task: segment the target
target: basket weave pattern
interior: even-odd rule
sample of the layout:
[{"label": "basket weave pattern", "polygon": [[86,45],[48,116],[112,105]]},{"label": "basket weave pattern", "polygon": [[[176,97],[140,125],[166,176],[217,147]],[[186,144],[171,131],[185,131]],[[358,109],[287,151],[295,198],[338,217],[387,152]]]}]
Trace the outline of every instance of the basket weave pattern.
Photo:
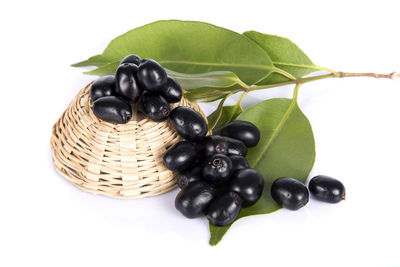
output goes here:
[{"label": "basket weave pattern", "polygon": [[[126,124],[113,124],[99,120],[92,112],[89,92],[91,84],[89,84],[79,92],[59,119],[54,125],[50,143],[54,165],[58,172],[79,188],[96,194],[100,194],[118,198],[137,198],[161,194],[175,188],[176,184],[173,172],[165,168],[162,157],[167,150],[181,139],[172,126],[169,120],[161,122],[154,122],[146,118],[141,112],[133,111],[132,119]],[[191,107],[205,117],[199,106],[182,98],[181,102],[173,105],[171,109],[178,105],[183,105]]]}]

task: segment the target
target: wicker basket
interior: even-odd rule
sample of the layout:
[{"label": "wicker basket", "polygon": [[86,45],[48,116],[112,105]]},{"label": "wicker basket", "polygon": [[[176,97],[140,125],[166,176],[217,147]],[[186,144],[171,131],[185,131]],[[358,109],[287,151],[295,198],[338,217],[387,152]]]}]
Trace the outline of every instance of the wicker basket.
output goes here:
[{"label": "wicker basket", "polygon": [[[161,194],[174,188],[176,184],[173,172],[165,168],[162,157],[169,147],[181,140],[168,120],[163,122],[154,122],[148,119],[140,112],[134,110],[132,119],[126,124],[113,124],[99,120],[93,113],[90,107],[91,103],[89,92],[91,84],[89,84],[79,92],[59,119],[54,125],[50,143],[54,164],[58,172],[79,188],[97,194],[118,198],[137,198]],[[172,107],[183,105],[191,107],[205,117],[199,106],[195,103],[183,99]]]}]

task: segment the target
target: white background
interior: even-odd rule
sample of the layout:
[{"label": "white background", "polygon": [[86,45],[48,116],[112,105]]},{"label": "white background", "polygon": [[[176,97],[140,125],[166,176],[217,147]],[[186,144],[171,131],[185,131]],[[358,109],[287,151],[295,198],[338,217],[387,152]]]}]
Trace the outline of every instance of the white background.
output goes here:
[{"label": "white background", "polygon": [[[175,210],[173,203],[177,190],[155,197],[136,200],[117,200],[83,192],[70,184],[56,172],[52,165],[49,144],[52,126],[77,92],[94,78],[80,74],[82,70],[68,66],[101,52],[111,39],[131,29],[159,19],[184,19],[205,21],[240,32],[251,29],[288,37],[298,44],[316,64],[340,71],[389,73],[395,70],[400,71],[399,1],[171,1],[82,1],[3,1],[0,5],[0,67],[1,73],[0,130],[0,266],[165,266],[169,264],[191,266],[329,266],[400,266],[400,221],[399,217],[400,191],[399,159],[400,155],[400,81],[353,78],[321,81],[304,85],[300,91],[299,104],[313,126],[317,156],[312,175],[324,174],[339,178],[347,188],[347,200],[336,205],[325,204],[312,199],[306,207],[296,212],[281,210],[272,214],[247,218],[236,222],[217,247],[208,246],[209,233],[206,219],[187,220]],[[245,106],[270,97],[291,97],[293,87],[285,87],[251,94],[244,102]],[[201,105],[208,114],[216,103]]]}]

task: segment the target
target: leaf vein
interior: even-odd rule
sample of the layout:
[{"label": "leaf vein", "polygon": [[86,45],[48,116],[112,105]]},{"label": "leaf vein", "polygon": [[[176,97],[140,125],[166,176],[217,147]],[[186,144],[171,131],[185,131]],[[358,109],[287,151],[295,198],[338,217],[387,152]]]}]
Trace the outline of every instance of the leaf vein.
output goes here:
[{"label": "leaf vein", "polygon": [[294,99],[293,98],[287,110],[284,114],[278,125],[274,130],[272,135],[270,139],[263,150],[262,151],[259,156],[255,161],[253,166],[251,167],[256,168],[262,158],[268,150],[282,129],[286,122],[290,116],[296,104],[296,100]]},{"label": "leaf vein", "polygon": [[292,67],[307,68],[312,69],[321,70],[321,67],[313,65],[308,65],[292,63],[283,62],[279,62],[273,61],[273,64],[276,65],[290,66]]},{"label": "leaf vein", "polygon": [[203,62],[186,61],[172,60],[160,60],[158,61],[162,66],[163,62],[165,64],[181,64],[194,65],[213,66],[222,66],[241,67],[245,67],[259,69],[267,70],[271,71],[275,71],[277,67],[265,65],[244,64],[228,63],[223,63]]}]

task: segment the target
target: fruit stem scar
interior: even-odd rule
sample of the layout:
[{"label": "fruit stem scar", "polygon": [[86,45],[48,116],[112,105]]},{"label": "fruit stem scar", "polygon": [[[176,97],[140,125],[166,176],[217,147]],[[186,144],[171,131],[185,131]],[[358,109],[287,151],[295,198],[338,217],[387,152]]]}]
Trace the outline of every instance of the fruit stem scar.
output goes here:
[{"label": "fruit stem scar", "polygon": [[221,159],[217,159],[219,158],[215,159],[214,159],[212,163],[214,166],[218,166],[222,163]]}]

